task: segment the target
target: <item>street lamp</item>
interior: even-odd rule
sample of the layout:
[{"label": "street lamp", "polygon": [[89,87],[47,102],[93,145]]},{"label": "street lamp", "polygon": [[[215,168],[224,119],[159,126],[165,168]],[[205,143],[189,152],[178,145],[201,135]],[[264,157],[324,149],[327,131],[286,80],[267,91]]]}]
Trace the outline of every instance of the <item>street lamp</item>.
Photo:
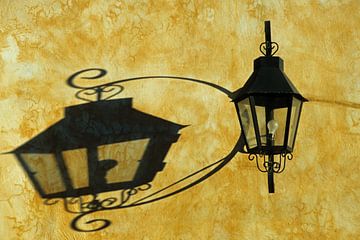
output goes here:
[{"label": "street lamp", "polygon": [[[246,144],[249,160],[256,160],[257,167],[262,172],[266,172],[268,176],[268,185],[269,193],[274,193],[274,173],[281,173],[285,168],[286,160],[291,160],[298,126],[302,107],[302,103],[308,100],[301,95],[283,71],[283,60],[279,57],[273,56],[279,48],[277,43],[271,42],[270,21],[265,21],[265,41],[260,46],[260,51],[265,55],[254,60],[254,71],[243,87],[236,91],[233,98]],[[259,164],[259,158],[263,160]]]}]

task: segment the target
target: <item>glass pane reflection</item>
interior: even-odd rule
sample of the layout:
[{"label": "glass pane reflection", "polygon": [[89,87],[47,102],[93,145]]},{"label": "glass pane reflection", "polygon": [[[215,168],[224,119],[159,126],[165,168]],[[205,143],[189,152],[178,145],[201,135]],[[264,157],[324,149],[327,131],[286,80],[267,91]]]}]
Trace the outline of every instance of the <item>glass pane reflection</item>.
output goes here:
[{"label": "glass pane reflection", "polygon": [[240,119],[244,133],[245,136],[250,149],[257,146],[256,138],[253,120],[251,112],[251,110],[249,98],[246,98],[238,103],[238,104]]},{"label": "glass pane reflection", "polygon": [[290,126],[289,131],[288,146],[292,148],[294,147],[294,143],[297,126],[298,124],[300,111],[301,101],[296,98],[293,98],[292,104],[291,115]]}]

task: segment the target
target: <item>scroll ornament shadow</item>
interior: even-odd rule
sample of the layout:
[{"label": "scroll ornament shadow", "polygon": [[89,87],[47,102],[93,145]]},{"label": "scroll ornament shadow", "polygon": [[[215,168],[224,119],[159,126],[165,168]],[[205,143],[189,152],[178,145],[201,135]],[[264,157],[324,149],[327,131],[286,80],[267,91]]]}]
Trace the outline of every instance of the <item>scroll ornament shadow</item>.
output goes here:
[{"label": "scroll ornament shadow", "polygon": [[[212,83],[196,79],[171,76],[147,76],[124,79],[89,87],[84,87],[75,83],[75,79],[99,79],[106,75],[106,70],[98,68],[92,68],[79,71],[70,76],[67,81],[68,85],[79,90],[76,94],[77,98],[89,103],[66,107],[64,118],[13,151],[22,166],[38,192],[45,200],[45,205],[52,205],[62,201],[65,209],[68,213],[79,214],[72,221],[71,226],[74,230],[84,232],[98,231],[109,226],[112,221],[105,219],[95,219],[82,223],[83,217],[96,212],[133,207],[161,200],[186,190],[202,182],[225,166],[235,155],[239,151],[244,152],[245,142],[242,134],[234,147],[227,156],[185,177],[166,187],[138,199],[132,198],[140,192],[145,192],[151,188],[151,184],[157,173],[163,170],[166,164],[164,160],[172,144],[176,142],[180,135],[179,130],[186,127],[139,111],[132,107],[132,98],[110,100],[124,90],[123,83],[132,81],[158,78],[182,81],[188,81],[209,86],[218,90],[230,97],[232,93],[226,89]],[[100,198],[100,193],[111,192],[112,197]],[[179,185],[191,179],[195,179],[190,183],[184,186]],[[201,172],[203,177],[196,178]],[[163,193],[172,189],[171,193]]]}]

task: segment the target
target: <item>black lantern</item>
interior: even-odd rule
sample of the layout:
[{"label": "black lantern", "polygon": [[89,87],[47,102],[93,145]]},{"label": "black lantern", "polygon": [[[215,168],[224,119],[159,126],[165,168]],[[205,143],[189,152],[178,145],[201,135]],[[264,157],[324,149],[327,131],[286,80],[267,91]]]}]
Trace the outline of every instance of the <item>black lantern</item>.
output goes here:
[{"label": "black lantern", "polygon": [[[247,150],[249,154],[249,160],[256,160],[257,166],[259,170],[268,174],[268,181],[269,193],[274,193],[274,185],[273,174],[282,172],[285,168],[286,159],[291,160],[294,147],[297,130],[301,113],[302,103],[308,101],[302,96],[291,82],[284,72],[283,67],[283,61],[280,57],[272,56],[278,51],[278,43],[271,42],[270,21],[265,21],[265,41],[260,46],[260,51],[265,55],[254,60],[254,71],[243,87],[236,91],[233,99],[237,111],[241,126],[242,132],[245,138]],[[262,164],[259,164],[259,158],[263,159]],[[274,156],[278,157],[275,160]]]}]

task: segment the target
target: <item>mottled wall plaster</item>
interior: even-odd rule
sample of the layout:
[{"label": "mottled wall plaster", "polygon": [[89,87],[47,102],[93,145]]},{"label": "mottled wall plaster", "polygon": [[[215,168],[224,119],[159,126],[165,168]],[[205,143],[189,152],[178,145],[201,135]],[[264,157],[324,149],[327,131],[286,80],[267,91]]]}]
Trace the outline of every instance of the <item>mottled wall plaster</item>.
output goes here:
[{"label": "mottled wall plaster", "polygon": [[[61,204],[46,207],[13,155],[6,154],[0,156],[0,234],[8,239],[274,239],[358,239],[360,235],[360,165],[356,162],[360,153],[360,47],[360,5],[358,0],[278,1],[92,1],[50,0],[15,1],[3,0],[1,5],[0,42],[0,104],[1,152],[9,151],[25,142],[63,117],[63,107],[81,103],[74,95],[75,91],[65,84],[66,78],[75,71],[90,67],[100,67],[108,70],[107,80],[146,75],[173,75],[199,78],[234,91],[244,83],[252,70],[252,60],[259,55],[258,46],[263,40],[263,21],[270,19],[272,23],[272,38],[280,44],[279,54],[285,61],[285,71],[297,87],[311,101],[304,106],[293,161],[289,163],[285,172],[275,177],[276,193],[272,195],[267,194],[266,176],[258,172],[253,163],[248,161],[246,155],[238,154],[220,171],[206,181],[186,191],[166,199],[137,207],[97,213],[88,217],[108,218],[113,224],[101,232],[81,233],[72,230],[69,225],[74,215],[65,212]],[[128,82],[122,97],[134,97],[134,108],[180,124],[191,125],[181,131],[181,138],[171,149],[166,158],[167,166],[152,183],[159,189],[225,156],[233,147],[239,135],[239,127],[234,108],[227,96],[212,88],[194,83],[156,79],[152,81]]]}]

